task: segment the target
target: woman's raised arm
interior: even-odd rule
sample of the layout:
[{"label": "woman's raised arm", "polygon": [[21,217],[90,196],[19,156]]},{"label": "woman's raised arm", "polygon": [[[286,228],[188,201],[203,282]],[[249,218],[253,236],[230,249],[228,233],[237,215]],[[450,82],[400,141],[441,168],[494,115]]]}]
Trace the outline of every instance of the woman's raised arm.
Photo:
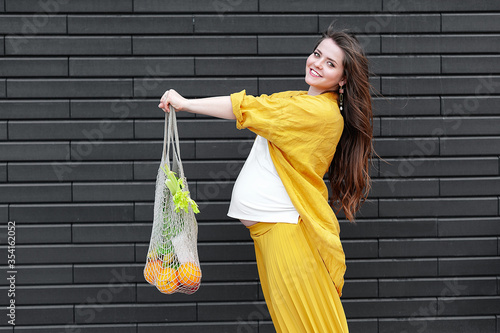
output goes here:
[{"label": "woman's raised arm", "polygon": [[233,113],[232,105],[230,96],[224,96],[194,99],[187,99],[183,97],[173,89],[170,89],[165,92],[161,98],[160,103],[158,107],[162,109],[167,113],[171,104],[177,111],[183,111],[211,116],[213,117],[225,119],[237,119]]}]

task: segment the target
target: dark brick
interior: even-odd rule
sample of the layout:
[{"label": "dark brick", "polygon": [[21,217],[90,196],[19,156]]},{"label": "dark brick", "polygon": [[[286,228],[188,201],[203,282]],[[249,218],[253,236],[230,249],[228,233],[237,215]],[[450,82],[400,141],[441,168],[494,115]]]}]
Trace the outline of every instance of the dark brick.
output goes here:
[{"label": "dark brick", "polygon": [[342,291],[342,299],[361,298],[373,298],[378,297],[378,282],[376,279],[362,280],[353,280],[349,279],[351,280],[346,281]]},{"label": "dark brick", "polygon": [[[128,161],[133,160],[160,160],[162,152],[162,142],[158,141],[130,141],[100,142],[96,143],[84,141],[85,142],[73,142],[71,145],[71,160],[79,161],[84,160],[93,160],[116,161],[124,160]],[[194,159],[194,141],[184,141],[180,143],[181,151],[181,159]]]},{"label": "dark brick", "polygon": [[413,138],[409,139],[405,138],[378,138],[374,140],[375,151],[383,158],[396,156],[399,158],[409,156],[409,157],[420,156],[435,156],[439,155],[439,138]]},{"label": "dark brick", "polygon": [[320,31],[325,31],[331,22],[335,22],[335,26],[340,30],[347,29],[356,33],[376,34],[381,33],[413,33],[440,32],[440,14],[380,14],[374,13],[370,15],[319,15],[319,23]]},{"label": "dark brick", "polygon": [[[31,265],[25,266],[18,262],[17,265],[18,273],[16,276],[16,284],[20,286],[23,285],[38,285],[69,284],[73,282],[73,278],[72,265]],[[1,282],[1,284],[6,285],[7,284],[7,280]]]},{"label": "dark brick", "polygon": [[345,313],[348,318],[385,317],[411,317],[409,316],[419,315],[419,309],[424,308],[429,308],[429,315],[437,315],[436,310],[437,300],[434,298],[420,298],[418,299],[373,299],[351,300],[344,300],[343,303]]},{"label": "dark brick", "polygon": [[71,36],[60,36],[56,37],[42,36],[7,36],[5,39],[5,54],[10,55],[107,55],[130,55],[132,52],[132,42],[131,37],[123,36],[106,36],[102,37],[92,36],[81,36],[77,37]]},{"label": "dark brick", "polygon": [[259,281],[257,266],[255,262],[228,262],[208,263],[202,262],[201,267],[203,275],[203,281]]},{"label": "dark brick", "polygon": [[70,58],[69,63],[69,75],[84,77],[88,76],[93,77],[99,77],[103,76],[110,77],[136,76],[147,77],[153,79],[159,79],[160,77],[183,76],[190,76],[194,75],[194,62],[193,58],[162,58],[154,57],[126,58]]},{"label": "dark brick", "polygon": [[[487,94],[492,92],[484,89],[484,84],[489,82],[490,86],[488,88],[498,85],[499,78],[494,76],[486,77],[481,77],[477,76],[473,77],[456,77],[435,76],[431,77],[382,77],[382,94],[391,95],[419,95],[423,94],[430,95],[470,94]],[[463,81],[468,81],[476,80],[480,82],[476,85],[464,85]]]},{"label": "dark brick", "polygon": [[[176,302],[203,302],[212,301],[216,299],[221,302],[227,302],[232,301],[234,302],[258,300],[258,288],[259,286],[257,282],[225,283],[205,283],[202,275],[202,284],[197,292],[191,295],[187,296],[181,293],[177,293],[169,296],[169,301],[173,303]],[[137,302],[142,303],[161,302],[165,300],[165,295],[161,293],[155,287],[145,284],[138,285],[137,296]]]},{"label": "dark brick", "polygon": [[218,223],[198,223],[198,242],[208,242],[217,241],[221,242],[238,241],[251,241],[250,235],[247,228],[246,228],[239,222],[222,222]]},{"label": "dark brick", "polygon": [[[416,35],[412,36],[396,35],[390,36],[381,36],[382,53],[394,53],[411,54],[416,53],[423,54],[430,53],[434,54],[451,53],[490,53],[499,52],[500,48],[498,45],[500,41],[500,35]],[[466,38],[467,42],[463,43]]]},{"label": "dark brick", "polygon": [[479,4],[471,0],[463,1],[459,3],[452,1],[444,1],[436,2],[428,0],[403,0],[399,1],[383,0],[384,9],[393,12],[430,12],[453,11],[458,12],[462,11],[466,12],[473,11],[481,11],[496,10],[500,9],[500,5],[495,2],[484,2]]},{"label": "dark brick", "polygon": [[229,15],[219,16],[197,15],[194,18],[194,33],[226,33],[233,34],[237,33],[252,34],[263,33],[267,34],[276,33],[285,33],[289,34],[306,33],[317,33],[318,17],[315,15]]},{"label": "dark brick", "polygon": [[71,201],[71,184],[0,184],[0,202],[9,203],[34,202],[67,202]]},{"label": "dark brick", "polygon": [[472,196],[497,195],[500,187],[500,177],[482,177],[480,178],[449,178],[440,180],[440,189],[441,195],[446,196]]},{"label": "dark brick", "polygon": [[240,160],[230,160],[228,161],[196,161],[188,162],[184,163],[185,174],[189,175],[189,179],[196,180],[213,180],[218,181],[235,180],[239,174],[244,163],[244,161]]},{"label": "dark brick", "polygon": [[484,275],[488,276],[493,275],[499,275],[500,269],[500,257],[466,257],[462,258],[439,258],[439,276],[479,276]]},{"label": "dark brick", "polygon": [[309,88],[305,82],[303,77],[297,78],[276,78],[258,78],[258,84],[259,90],[258,94],[270,94],[281,91],[294,90],[301,90],[305,91]]},{"label": "dark brick", "polygon": [[365,0],[355,3],[357,4],[349,3],[335,3],[325,0],[318,1],[310,0],[296,0],[288,1],[284,0],[268,1],[259,0],[259,11],[262,12],[332,12],[354,12],[363,11],[374,12],[382,9],[382,0],[372,1]]},{"label": "dark brick", "polygon": [[56,326],[58,325],[42,326],[29,326],[21,327],[17,326],[16,330],[20,332],[35,333],[53,333],[55,329],[58,332],[66,332],[77,331],[81,333],[136,333],[136,324],[131,324],[97,325],[80,325],[68,323],[66,325]]},{"label": "dark brick", "polygon": [[98,245],[31,245],[17,246],[16,250],[18,258],[23,258],[23,264],[38,264],[42,263],[46,264],[75,263],[93,263],[116,262],[134,262],[134,248],[133,244],[114,244],[110,245],[100,244]]},{"label": "dark brick", "polygon": [[[127,98],[112,100],[71,100],[71,118],[80,118],[84,119],[89,118],[104,118],[113,119],[118,118],[122,119],[151,118],[164,119],[165,117],[164,113],[158,107],[158,102],[161,95],[157,95],[154,100],[127,99]],[[194,114],[182,112],[177,115],[177,119],[190,118],[194,118]]]},{"label": "dark brick", "polygon": [[38,79],[34,80],[20,79],[13,79],[8,81],[7,90],[8,97],[13,98],[61,98],[74,97],[78,98],[85,97],[132,97],[133,91],[133,85],[132,80],[128,79],[54,79],[50,80]]},{"label": "dark brick", "polygon": [[499,165],[497,157],[467,158],[451,158],[415,158],[393,159],[386,159],[380,163],[380,170],[381,176],[390,177],[404,177],[435,176],[489,176],[498,175]]},{"label": "dark brick", "polygon": [[4,79],[0,79],[0,96],[1,98],[5,98],[7,93],[6,80]]},{"label": "dark brick", "polygon": [[379,289],[381,297],[428,297],[433,296],[440,297],[482,295],[496,295],[496,280],[493,276],[486,278],[460,278],[444,279],[440,278],[416,279],[383,279],[379,281]]},{"label": "dark brick", "polygon": [[105,16],[101,15],[69,15],[67,19],[68,21],[68,33],[73,35],[80,34],[91,34],[95,35],[108,34],[172,34],[193,33],[193,17],[190,15],[169,16],[165,15],[125,15],[115,16],[107,15]]},{"label": "dark brick", "polygon": [[[485,96],[473,95],[475,96],[461,97],[443,96],[441,105],[442,115],[458,115],[462,116],[467,115],[474,115],[489,114],[498,115],[498,106],[500,102],[500,97],[494,96]],[[486,80],[482,80],[475,86],[479,93],[484,90],[491,93],[495,91],[496,82]]]},{"label": "dark brick", "polygon": [[440,115],[440,98],[438,97],[374,97],[372,101],[374,116],[415,116],[436,115]]},{"label": "dark brick", "polygon": [[165,332],[174,333],[196,333],[200,332],[209,333],[229,333],[241,331],[242,327],[245,327],[245,332],[252,333],[263,333],[263,331],[258,330],[258,322],[242,322],[237,323],[229,322],[218,322],[190,323],[168,324],[139,324],[137,333],[161,333]]},{"label": "dark brick", "polygon": [[[301,54],[304,56],[309,55],[312,51],[320,36],[319,35],[312,36],[307,35],[289,36],[285,35],[281,36],[274,36],[258,35],[258,54],[268,55],[277,54]],[[366,53],[375,54],[380,53],[380,36],[359,36],[360,41]]]},{"label": "dark brick", "polygon": [[29,155],[29,160],[64,160],[69,154],[69,148],[68,143],[60,142],[37,143],[15,142],[0,143],[0,161],[25,161]]},{"label": "dark brick", "polygon": [[441,70],[441,60],[439,56],[374,56],[369,58],[370,64],[370,70],[377,75],[413,74],[440,74]]},{"label": "dark brick", "polygon": [[463,14],[443,13],[441,18],[442,22],[442,31],[445,32],[498,32],[500,28],[500,15],[497,13],[469,13]]},{"label": "dark brick", "polygon": [[153,220],[153,203],[148,203],[138,202],[134,204],[134,221],[148,221],[148,222]]},{"label": "dark brick", "polygon": [[498,310],[500,307],[500,296],[487,296],[483,297],[471,297],[463,298],[459,297],[451,298],[442,298],[438,300],[438,307],[443,316],[452,315],[456,316],[459,315],[494,315],[498,314]]},{"label": "dark brick", "polygon": [[375,238],[422,237],[437,237],[437,224],[435,219],[418,219],[414,218],[410,219],[385,220],[380,218],[375,221],[373,220],[364,220],[358,219],[355,224],[347,222],[341,222],[341,239]]},{"label": "dark brick", "polygon": [[484,137],[462,138],[445,138],[440,139],[440,154],[444,156],[491,155],[498,155],[500,152],[500,137]]},{"label": "dark brick", "polygon": [[348,327],[350,332],[355,333],[359,332],[368,333],[378,333],[378,320],[376,319],[349,319],[347,320],[348,324]]},{"label": "dark brick", "polygon": [[122,284],[114,286],[111,283],[106,285],[71,285],[49,286],[29,286],[16,288],[16,300],[19,304],[28,305],[55,304],[94,304],[101,307],[101,304],[126,303],[134,302],[136,298],[135,284]]},{"label": "dark brick", "polygon": [[229,243],[206,243],[198,244],[198,252],[200,261],[204,262],[217,261],[217,262],[224,261],[255,261],[255,254],[254,247],[253,243],[250,242],[246,243],[231,243],[231,251],[227,250]]},{"label": "dark brick", "polygon": [[32,181],[82,181],[89,180],[93,181],[102,180],[108,181],[133,180],[133,166],[131,162],[87,162],[83,163],[77,162],[53,162],[51,163],[9,163],[8,167],[9,179],[10,182]]},{"label": "dark brick", "polygon": [[16,237],[16,244],[40,244],[71,243],[71,225],[67,224],[57,225],[24,225],[22,224],[16,227],[17,232]]},{"label": "dark brick", "polygon": [[70,140],[88,140],[98,144],[101,140],[118,139],[133,139],[134,134],[132,121],[117,121],[104,119],[100,121],[9,121],[9,139],[14,140],[59,140],[63,139]]},{"label": "dark brick", "polygon": [[196,58],[195,63],[197,75],[214,76],[228,76],[233,75],[256,76],[296,75],[304,75],[305,71],[305,57],[248,57],[216,58],[209,57],[205,58]]},{"label": "dark brick", "polygon": [[439,196],[439,179],[412,179],[408,180],[402,179],[374,179],[372,182],[372,189],[370,192],[370,198],[387,198],[410,197],[424,197]]},{"label": "dark brick", "polygon": [[[73,319],[73,305],[55,305],[33,306],[16,306],[16,316],[15,325],[21,325],[64,324],[71,323]],[[2,307],[1,315],[6,318],[6,311],[5,307]]]},{"label": "dark brick", "polygon": [[415,239],[379,240],[379,257],[405,258],[410,257],[440,257],[444,256],[448,257],[461,256],[488,256],[497,254],[497,238],[449,238],[447,239]]},{"label": "dark brick", "polygon": [[498,200],[495,198],[488,197],[484,198],[444,198],[420,199],[422,198],[396,200],[390,199],[379,199],[380,217],[424,217],[428,216],[432,217],[437,216],[443,217],[450,216],[489,216],[496,215],[498,211]]},{"label": "dark brick", "polygon": [[53,76],[68,76],[68,63],[67,59],[55,58],[31,58],[27,59],[21,58],[4,58],[0,60],[0,76],[17,77],[27,77],[25,76],[33,77],[44,76],[48,77]]},{"label": "dark brick", "polygon": [[252,36],[181,36],[183,37],[170,36],[166,37],[162,36],[133,36],[132,38],[134,55],[214,55],[222,54],[229,55],[236,55],[240,54],[244,55],[257,54],[257,38]]},{"label": "dark brick", "polygon": [[125,0],[117,4],[112,0],[91,0],[83,2],[75,1],[61,1],[47,2],[47,3],[36,0],[28,0],[21,2],[14,0],[5,0],[5,6],[6,12],[28,12],[43,13],[66,12],[132,12],[132,0]]},{"label": "dark brick", "polygon": [[248,94],[255,94],[257,91],[257,79],[253,78],[198,78],[166,79],[157,79],[134,79],[134,96],[139,98],[150,97],[154,97],[158,98],[162,96],[166,89],[173,88],[185,97],[208,97],[222,95],[228,95],[246,89]]},{"label": "dark brick", "polygon": [[10,220],[9,217],[8,210],[8,206],[6,205],[0,205],[0,218],[2,221],[6,221]]},{"label": "dark brick", "polygon": [[437,259],[371,259],[367,260],[351,260],[347,261],[346,279],[359,278],[379,278],[426,277],[432,277],[437,275],[438,271],[438,263]]},{"label": "dark brick", "polygon": [[3,163],[0,163],[0,182],[6,182],[7,180],[7,164]]},{"label": "dark brick", "polygon": [[225,140],[205,140],[196,143],[196,155],[197,159],[246,159],[251,148],[253,144],[253,140],[233,140],[229,141]]},{"label": "dark brick", "polygon": [[[180,139],[212,139],[223,138],[227,139],[236,138],[254,138],[256,135],[248,131],[241,131],[237,129],[234,120],[220,120],[199,118],[195,120],[178,120],[177,122]],[[134,122],[135,126],[134,132],[136,138],[145,139],[156,139],[163,138],[164,132],[164,120],[138,120]]]},{"label": "dark brick", "polygon": [[220,16],[222,20],[226,17],[223,15],[227,12],[254,12],[258,11],[258,0],[254,0],[233,2],[226,1],[214,2],[208,2],[201,0],[188,0],[181,2],[172,3],[167,0],[134,0],[134,12],[170,12],[168,13],[177,12],[217,12]]},{"label": "dark brick", "polygon": [[351,240],[343,241],[343,246],[345,254],[347,259],[368,258],[378,258],[378,240],[364,240]]},{"label": "dark brick", "polygon": [[256,302],[240,302],[236,303],[222,302],[218,302],[202,303],[198,304],[198,309],[197,313],[199,321],[241,321],[245,322],[245,319],[256,318],[269,320],[270,318],[265,302]]},{"label": "dark brick", "polygon": [[[490,317],[467,317],[463,318],[457,317],[448,317],[444,318],[434,317],[418,318],[412,317],[410,320],[406,319],[380,319],[378,325],[380,332],[388,333],[411,332],[417,330],[425,330],[426,332],[443,333],[466,332],[494,332],[495,322],[494,318]],[[428,307],[424,307],[425,310]]]},{"label": "dark brick", "polygon": [[20,34],[24,35],[41,34],[65,34],[67,30],[66,25],[66,16],[50,15],[41,15],[0,15],[0,33],[5,34]]},{"label": "dark brick", "polygon": [[154,201],[154,183],[133,182],[135,183],[125,182],[127,183],[74,183],[72,187],[73,191],[73,200],[83,202],[108,202],[131,201]]},{"label": "dark brick", "polygon": [[69,102],[64,100],[60,101],[55,100],[51,101],[43,100],[5,100],[0,102],[0,119],[40,119],[63,118],[69,118]]},{"label": "dark brick", "polygon": [[467,56],[442,56],[442,73],[457,74],[478,74],[480,73],[485,74],[496,73],[500,72],[500,56],[496,55],[485,55],[475,56],[469,55]]},{"label": "dark brick", "polygon": [[7,122],[1,121],[0,122],[0,140],[7,140]]},{"label": "dark brick", "polygon": [[144,262],[140,265],[127,263],[125,264],[116,264],[108,263],[104,265],[95,263],[93,264],[74,264],[74,283],[112,283],[110,284],[121,283],[144,282],[143,272],[144,266]]},{"label": "dark brick", "polygon": [[465,218],[443,219],[438,219],[438,231],[440,237],[467,236],[483,236],[500,235],[500,217],[493,217],[491,218]]},{"label": "dark brick", "polygon": [[149,242],[151,234],[151,224],[138,224],[134,223],[120,224],[100,224],[96,225],[74,224],[72,227],[72,239],[73,243],[111,243],[142,242]]},{"label": "dark brick", "polygon": [[218,182],[212,181],[214,182],[197,182],[196,191],[195,195],[198,200],[205,201],[209,201],[230,200],[233,186],[234,186],[234,182]]},{"label": "dark brick", "polygon": [[110,305],[106,304],[98,306],[101,311],[95,311],[95,305],[89,304],[75,305],[75,322],[80,324],[84,323],[88,323],[90,318],[92,323],[115,323],[132,322],[136,323],[145,322],[169,322],[196,321],[196,303],[189,303],[187,304],[157,304],[153,307],[149,304],[132,304]]},{"label": "dark brick", "polygon": [[24,223],[30,223],[87,222],[118,222],[133,221],[133,204],[124,203],[114,204],[105,204],[94,203],[90,204],[65,204],[27,205],[13,204],[9,206],[9,215],[11,220],[16,221],[21,221]]},{"label": "dark brick", "polygon": [[461,135],[496,135],[500,126],[500,118],[494,117],[447,117],[445,118],[424,117],[420,118],[381,118],[382,136],[439,136],[444,135],[448,136]]}]

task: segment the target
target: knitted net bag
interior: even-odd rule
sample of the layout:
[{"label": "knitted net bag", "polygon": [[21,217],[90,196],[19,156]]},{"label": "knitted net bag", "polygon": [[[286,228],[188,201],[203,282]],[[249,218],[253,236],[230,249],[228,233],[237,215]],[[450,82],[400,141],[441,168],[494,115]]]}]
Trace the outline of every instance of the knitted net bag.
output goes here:
[{"label": "knitted net bag", "polygon": [[181,293],[191,294],[198,290],[201,280],[201,271],[197,249],[197,235],[198,229],[195,214],[199,212],[197,205],[190,197],[188,186],[184,173],[180,156],[180,148],[175,110],[170,106],[170,112],[165,114],[165,126],[163,150],[160,166],[157,174],[154,207],[154,217],[151,237],[144,272],[144,276],[147,282],[155,286],[160,292],[168,294]]}]

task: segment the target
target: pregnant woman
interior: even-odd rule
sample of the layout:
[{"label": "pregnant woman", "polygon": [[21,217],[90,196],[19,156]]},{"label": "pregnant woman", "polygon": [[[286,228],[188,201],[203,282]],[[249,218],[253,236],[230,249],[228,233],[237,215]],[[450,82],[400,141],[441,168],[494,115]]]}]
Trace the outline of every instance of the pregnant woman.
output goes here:
[{"label": "pregnant woman", "polygon": [[[307,91],[286,91],[270,95],[250,96],[243,91],[226,96],[187,100],[174,90],[168,90],[161,98],[159,107],[167,112],[171,104],[176,110],[235,120],[238,129],[247,128],[258,136],[235,184],[228,215],[241,221],[249,230],[254,243],[260,280],[267,305],[277,332],[313,332],[320,333],[349,332],[340,298],[344,282],[345,258],[339,236],[340,228],[335,213],[342,209],[349,220],[353,221],[355,213],[366,198],[370,187],[369,160],[372,154],[372,110],[369,89],[369,76],[367,59],[357,39],[350,33],[334,30],[331,25],[320,39],[306,61],[305,80],[309,87]],[[328,201],[328,189],[323,178],[327,172],[332,196]]]}]

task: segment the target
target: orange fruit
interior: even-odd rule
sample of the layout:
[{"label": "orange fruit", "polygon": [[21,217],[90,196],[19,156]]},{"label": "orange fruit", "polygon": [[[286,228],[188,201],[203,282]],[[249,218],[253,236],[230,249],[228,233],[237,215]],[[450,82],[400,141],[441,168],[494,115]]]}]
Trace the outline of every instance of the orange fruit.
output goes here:
[{"label": "orange fruit", "polygon": [[146,281],[151,284],[154,284],[159,272],[162,268],[162,264],[161,260],[152,260],[148,259],[143,273]]},{"label": "orange fruit", "polygon": [[169,267],[164,267],[159,273],[156,279],[156,285],[159,290],[164,293],[170,294],[176,291],[179,286],[179,283],[177,275],[177,271],[173,268]]},{"label": "orange fruit", "polygon": [[196,264],[192,262],[188,262],[181,265],[177,270],[179,282],[183,285],[187,287],[192,287],[196,288],[200,284],[201,278],[201,271],[200,267]]}]

